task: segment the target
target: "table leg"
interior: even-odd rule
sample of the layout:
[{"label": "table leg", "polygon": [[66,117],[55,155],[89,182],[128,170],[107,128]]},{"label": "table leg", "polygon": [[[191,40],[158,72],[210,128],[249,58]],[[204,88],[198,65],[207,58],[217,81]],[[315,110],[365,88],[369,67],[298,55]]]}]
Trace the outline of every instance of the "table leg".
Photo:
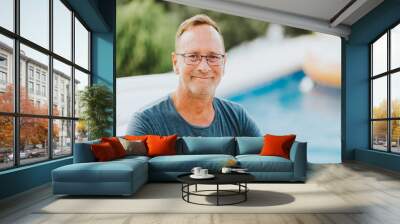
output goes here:
[{"label": "table leg", "polygon": [[217,206],[219,206],[219,184],[217,184]]},{"label": "table leg", "polygon": [[197,189],[197,184],[195,184],[195,192],[199,191]]},{"label": "table leg", "polygon": [[247,185],[247,181],[245,184],[245,201],[247,201],[247,191],[248,193]]}]

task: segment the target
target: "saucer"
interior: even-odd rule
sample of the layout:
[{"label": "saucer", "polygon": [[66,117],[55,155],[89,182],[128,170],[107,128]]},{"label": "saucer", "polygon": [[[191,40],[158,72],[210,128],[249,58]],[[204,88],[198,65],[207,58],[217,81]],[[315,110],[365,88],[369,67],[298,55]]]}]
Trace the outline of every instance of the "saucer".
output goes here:
[{"label": "saucer", "polygon": [[203,175],[196,175],[192,174],[191,176],[190,174],[190,178],[197,179],[210,179],[215,177],[215,176],[211,174]]}]

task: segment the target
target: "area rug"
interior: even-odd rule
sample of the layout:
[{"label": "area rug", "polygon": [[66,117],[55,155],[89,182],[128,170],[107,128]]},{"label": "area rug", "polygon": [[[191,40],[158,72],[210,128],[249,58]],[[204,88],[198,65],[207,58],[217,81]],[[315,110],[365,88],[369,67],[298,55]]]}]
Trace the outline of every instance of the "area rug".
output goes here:
[{"label": "area rug", "polygon": [[[35,213],[55,213],[90,214],[105,213],[109,214],[142,213],[360,213],[360,206],[345,201],[341,198],[317,184],[307,184],[257,183],[248,185],[249,189],[247,201],[236,205],[216,206],[198,205],[188,203],[182,200],[181,193],[181,185],[176,183],[150,183],[142,187],[135,195],[128,197],[104,197],[90,196],[92,197],[62,196],[56,197],[55,200],[39,208]],[[216,202],[215,196],[191,196],[190,200],[199,203],[203,203],[212,204]],[[240,199],[235,196],[223,197],[222,203],[228,203]],[[215,189],[215,185],[201,185],[197,190],[210,190]],[[227,190],[233,188],[234,186],[223,187]]]}]

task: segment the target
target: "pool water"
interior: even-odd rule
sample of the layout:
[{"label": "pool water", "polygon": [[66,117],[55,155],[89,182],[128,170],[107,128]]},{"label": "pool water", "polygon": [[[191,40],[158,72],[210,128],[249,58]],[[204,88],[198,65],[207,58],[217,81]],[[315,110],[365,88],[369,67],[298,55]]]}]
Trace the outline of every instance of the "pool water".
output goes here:
[{"label": "pool water", "polygon": [[227,98],[244,106],[258,125],[263,134],[273,134],[277,135],[296,134],[296,140],[301,141],[306,141],[308,150],[307,156],[308,162],[315,163],[341,163],[340,124],[341,103],[340,96],[340,89],[320,86],[316,85],[309,91],[304,92],[300,90],[300,83],[306,77],[303,71],[299,71],[294,73],[261,85],[253,89],[230,96]]}]

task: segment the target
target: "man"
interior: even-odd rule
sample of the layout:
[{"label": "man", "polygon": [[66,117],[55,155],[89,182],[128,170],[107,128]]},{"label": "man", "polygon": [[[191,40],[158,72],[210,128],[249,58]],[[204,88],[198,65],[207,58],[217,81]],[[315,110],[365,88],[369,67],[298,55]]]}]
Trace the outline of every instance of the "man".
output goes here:
[{"label": "man", "polygon": [[236,103],[215,97],[215,91],[224,73],[224,69],[226,61],[226,56],[223,39],[219,29],[215,22],[205,15],[196,15],[184,21],[179,27],[176,35],[175,44],[175,52],[172,53],[172,59],[174,72],[179,76],[179,83],[176,90],[149,106],[134,114],[128,126],[127,134],[132,135],[143,135],[152,134],[165,136],[175,134],[179,136],[262,136],[255,123],[248,115],[242,106]]}]

